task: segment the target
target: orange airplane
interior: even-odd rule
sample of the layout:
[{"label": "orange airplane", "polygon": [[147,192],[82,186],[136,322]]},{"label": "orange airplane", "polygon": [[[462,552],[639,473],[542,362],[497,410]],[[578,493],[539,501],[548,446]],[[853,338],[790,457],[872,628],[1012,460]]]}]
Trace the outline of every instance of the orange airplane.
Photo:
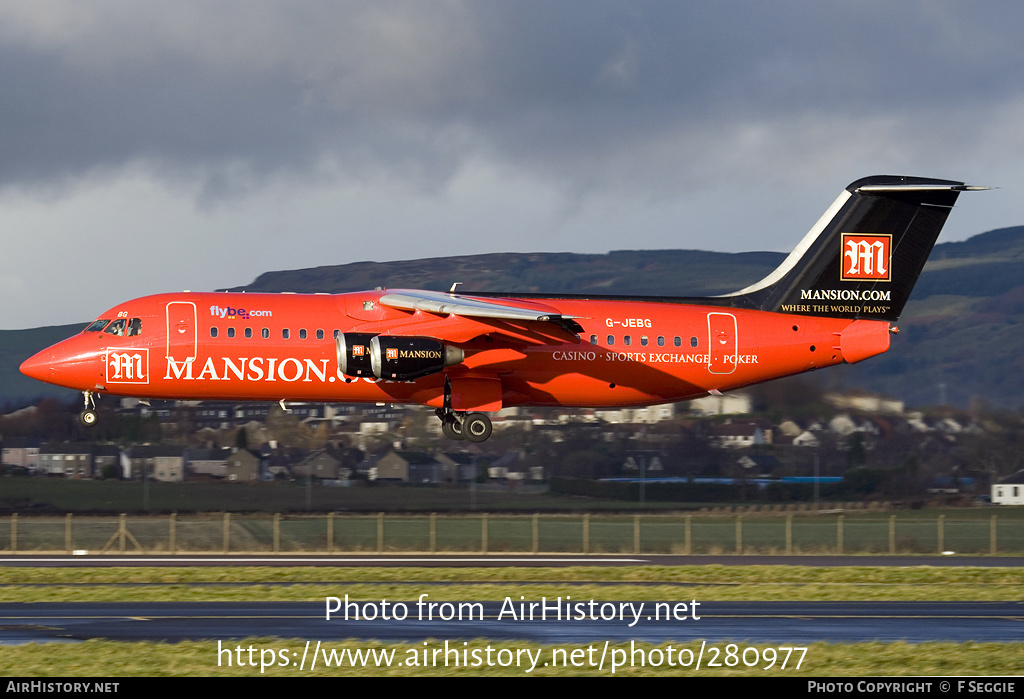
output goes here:
[{"label": "orange airplane", "polygon": [[855,363],[888,350],[895,323],[960,192],[984,188],[946,180],[877,175],[850,184],[784,262],[763,280],[729,295],[703,298],[682,298],[455,292],[386,289],[334,295],[316,294],[175,293],[144,297],[112,307],[80,333],[34,355],[19,367],[30,377],[84,392],[83,424],[96,422],[95,397],[102,394],[157,399],[257,400],[420,404],[435,408],[446,437],[482,443],[493,431],[486,413],[510,406],[637,406],[681,401],[845,362]]}]

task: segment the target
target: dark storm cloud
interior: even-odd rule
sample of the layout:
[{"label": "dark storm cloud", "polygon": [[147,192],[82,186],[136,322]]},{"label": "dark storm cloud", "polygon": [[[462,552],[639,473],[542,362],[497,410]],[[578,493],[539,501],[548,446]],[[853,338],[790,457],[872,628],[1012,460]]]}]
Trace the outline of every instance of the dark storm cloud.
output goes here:
[{"label": "dark storm cloud", "polygon": [[48,183],[142,162],[172,177],[198,178],[210,193],[281,174],[362,179],[386,177],[422,184],[444,182],[466,158],[484,157],[563,182],[598,183],[615,168],[648,169],[650,181],[667,177],[665,159],[700,156],[707,140],[754,123],[771,131],[801,118],[854,120],[890,117],[905,121],[910,135],[941,125],[947,114],[968,108],[982,120],[993,104],[1021,97],[1024,80],[1021,52],[1015,49],[1022,12],[1012,5],[779,2],[472,2],[468,3],[244,3],[245,22],[231,11],[207,12],[201,3],[183,16],[156,6],[97,4],[86,30],[45,33],[25,19],[25,31],[0,35],[0,185]]},{"label": "dark storm cloud", "polygon": [[113,168],[139,158],[157,158],[172,164],[192,164],[244,158],[269,168],[279,167],[289,161],[307,159],[311,151],[309,113],[286,108],[296,100],[294,83],[270,74],[236,76],[229,82],[210,79],[199,66],[172,54],[140,71],[129,67],[104,75],[84,75],[55,55],[0,46],[0,79],[6,87],[0,114],[4,126],[1,177],[6,183],[76,174],[94,168]]}]

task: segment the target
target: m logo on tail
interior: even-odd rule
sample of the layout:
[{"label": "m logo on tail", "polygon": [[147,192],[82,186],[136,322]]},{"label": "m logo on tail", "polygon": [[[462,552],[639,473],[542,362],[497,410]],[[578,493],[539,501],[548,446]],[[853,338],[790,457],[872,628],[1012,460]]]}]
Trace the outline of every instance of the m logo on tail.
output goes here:
[{"label": "m logo on tail", "polygon": [[842,238],[843,259],[841,279],[847,281],[873,280],[891,282],[891,235],[871,235],[843,233]]}]

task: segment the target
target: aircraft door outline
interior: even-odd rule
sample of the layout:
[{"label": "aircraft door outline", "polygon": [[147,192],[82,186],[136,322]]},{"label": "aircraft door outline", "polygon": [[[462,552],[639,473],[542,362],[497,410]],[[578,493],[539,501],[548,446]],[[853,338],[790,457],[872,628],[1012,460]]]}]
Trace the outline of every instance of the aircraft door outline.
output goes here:
[{"label": "aircraft door outline", "polygon": [[198,339],[197,310],[194,302],[171,301],[166,305],[166,358],[168,362],[174,361],[176,364],[193,362],[196,357]]},{"label": "aircraft door outline", "polygon": [[735,359],[738,352],[738,335],[735,315],[728,313],[713,312],[708,314],[708,334],[709,338],[708,371],[713,374],[729,374],[734,372],[737,365]]}]

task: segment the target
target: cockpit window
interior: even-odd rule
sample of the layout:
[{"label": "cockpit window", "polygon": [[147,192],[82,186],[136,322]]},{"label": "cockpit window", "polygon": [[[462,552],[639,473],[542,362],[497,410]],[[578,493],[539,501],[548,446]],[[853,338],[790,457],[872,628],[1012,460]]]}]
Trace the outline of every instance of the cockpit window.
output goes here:
[{"label": "cockpit window", "polygon": [[131,318],[128,323],[128,327],[127,336],[134,336],[141,335],[142,331],[142,322],[140,318]]},{"label": "cockpit window", "polygon": [[83,332],[99,332],[103,330],[110,321],[107,319],[98,319],[91,323]]},{"label": "cockpit window", "polygon": [[127,319],[122,318],[114,321],[106,328],[105,332],[118,336],[125,336],[125,327],[127,323]]}]

